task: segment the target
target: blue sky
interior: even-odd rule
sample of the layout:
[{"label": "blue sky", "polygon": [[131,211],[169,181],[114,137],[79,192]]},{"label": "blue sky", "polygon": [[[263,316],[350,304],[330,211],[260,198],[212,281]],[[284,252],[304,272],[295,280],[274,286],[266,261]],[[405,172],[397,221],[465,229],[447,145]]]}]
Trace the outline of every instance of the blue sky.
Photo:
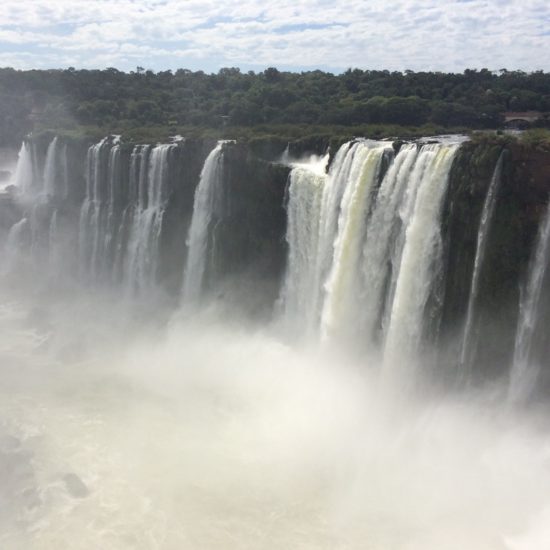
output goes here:
[{"label": "blue sky", "polygon": [[155,70],[184,68],[214,72],[223,67],[235,66],[247,70],[273,66],[289,70],[305,70],[316,68],[338,72],[350,67],[370,69],[462,71],[467,68],[550,70],[550,2],[546,0],[282,0],[268,3],[257,0],[72,0],[2,0],[0,7],[0,65],[21,68],[96,68],[115,67],[127,71],[139,66]]}]

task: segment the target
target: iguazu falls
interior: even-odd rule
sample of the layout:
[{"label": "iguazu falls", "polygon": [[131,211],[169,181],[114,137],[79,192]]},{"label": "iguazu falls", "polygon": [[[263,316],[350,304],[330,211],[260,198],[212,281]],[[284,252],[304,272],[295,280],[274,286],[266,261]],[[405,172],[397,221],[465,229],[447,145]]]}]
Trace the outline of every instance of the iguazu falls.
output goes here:
[{"label": "iguazu falls", "polygon": [[529,153],[514,145],[478,143],[457,135],[408,141],[355,139],[335,146],[272,145],[260,154],[240,142],[177,138],[168,143],[129,145],[113,134],[90,144],[55,135],[23,140],[11,186],[1,195],[2,259],[2,360],[0,458],[2,485],[0,527],[2,548],[487,548],[518,550],[544,547],[550,525],[548,422],[548,343],[545,337],[550,301],[550,212],[547,186]]},{"label": "iguazu falls", "polygon": [[2,0],[0,14],[0,550],[550,550],[550,3],[546,0],[332,0],[226,0]]}]

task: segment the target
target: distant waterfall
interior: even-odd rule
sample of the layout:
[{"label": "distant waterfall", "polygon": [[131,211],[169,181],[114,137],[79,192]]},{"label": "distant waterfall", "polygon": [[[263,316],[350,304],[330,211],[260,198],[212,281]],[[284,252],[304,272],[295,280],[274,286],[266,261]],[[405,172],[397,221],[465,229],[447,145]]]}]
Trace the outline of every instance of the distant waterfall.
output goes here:
[{"label": "distant waterfall", "polygon": [[154,146],[136,145],[131,154],[128,178],[124,175],[121,157],[121,145],[105,139],[89,148],[87,156],[86,185],[86,195],[80,210],[79,237],[80,278],[91,282],[122,283],[128,294],[138,294],[150,292],[156,287],[159,261],[159,247],[164,213],[168,199],[169,159],[170,153],[177,145],[165,144]]},{"label": "distant waterfall", "polygon": [[108,198],[106,186],[107,162],[110,151],[110,141],[106,138],[88,149],[86,166],[86,195],[80,211],[79,238],[80,275],[83,279],[96,280],[99,276],[100,263],[99,259],[103,249],[103,229],[105,214]]},{"label": "distant waterfall", "polygon": [[24,141],[19,152],[17,165],[15,173],[14,184],[20,193],[24,195],[30,194],[35,183],[34,180],[35,176],[34,173],[33,164],[32,145],[26,141]]},{"label": "distant waterfall", "polygon": [[[63,269],[59,264],[62,257],[60,250],[58,217],[55,202],[66,197],[68,188],[66,146],[55,136],[48,145],[44,162],[39,160],[35,144],[30,140],[24,141],[20,151],[15,173],[15,198],[24,208],[23,218],[12,227],[6,246],[8,271],[13,271],[24,265],[26,269],[40,269],[45,281],[48,277],[56,277]],[[16,243],[19,248],[16,254],[13,248]],[[13,261],[16,255],[19,261]],[[20,238],[22,234],[26,238]]]},{"label": "distant waterfall", "polygon": [[126,288],[138,293],[154,290],[156,284],[158,272],[159,248],[163,218],[168,198],[168,161],[171,150],[177,146],[168,144],[154,146],[151,150],[148,146],[137,146],[132,155],[130,191],[134,203],[128,239],[128,249],[124,271],[124,282]]},{"label": "distant waterfall", "polygon": [[24,261],[25,255],[28,251],[28,242],[30,238],[30,233],[29,222],[27,218],[23,218],[13,225],[9,232],[5,246],[2,262],[2,273],[5,275],[13,275],[18,272],[20,262]]},{"label": "distant waterfall", "polygon": [[44,172],[44,190],[46,195],[55,196],[56,186],[58,176],[57,154],[58,146],[58,137],[56,136],[50,143],[47,150]]},{"label": "distant waterfall", "polygon": [[531,353],[532,341],[537,323],[539,311],[539,305],[544,278],[550,261],[550,202],[540,225],[534,254],[531,263],[527,285],[521,300],[509,389],[509,400],[514,401],[521,401],[528,397],[535,385],[539,367],[531,362]]},{"label": "distant waterfall", "polygon": [[188,252],[183,284],[183,294],[182,299],[184,304],[196,303],[200,296],[207,262],[208,240],[214,211],[222,183],[222,175],[223,142],[219,142],[215,148],[209,154],[205,162],[201,173],[200,180],[195,192],[192,220],[187,240]]},{"label": "distant waterfall", "polygon": [[[302,167],[293,168],[289,186],[287,239],[289,246],[288,264],[282,299],[285,315],[290,326],[300,326],[310,333],[315,332],[323,340],[352,338],[367,345],[376,341],[383,347],[387,366],[403,354],[413,354],[418,350],[422,336],[425,310],[437,274],[441,268],[441,210],[452,163],[459,144],[403,145],[394,159],[392,143],[361,141],[344,144],[336,155],[328,175],[319,175]],[[388,169],[382,177],[381,169],[383,157],[392,159]],[[376,336],[382,329],[384,337]]]},{"label": "distant waterfall", "polygon": [[502,152],[497,162],[486,196],[483,206],[477,238],[475,259],[467,310],[460,355],[461,376],[467,379],[471,369],[475,351],[475,343],[473,340],[473,327],[475,311],[479,289],[479,281],[481,270],[483,266],[489,233],[501,180],[504,155]]}]

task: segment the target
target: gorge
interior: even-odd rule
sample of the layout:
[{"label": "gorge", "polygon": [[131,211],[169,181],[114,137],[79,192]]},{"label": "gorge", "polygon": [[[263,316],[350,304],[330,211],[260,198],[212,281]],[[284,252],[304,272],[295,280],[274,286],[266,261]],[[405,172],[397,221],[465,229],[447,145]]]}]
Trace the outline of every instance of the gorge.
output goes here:
[{"label": "gorge", "polygon": [[545,413],[550,392],[550,348],[545,334],[550,318],[550,156],[507,138],[471,139],[455,135],[413,140],[296,141],[283,148],[280,143],[174,138],[169,143],[133,144],[111,135],[95,143],[48,133],[24,139],[12,185],[0,197],[1,357],[6,366],[0,429],[0,463],[7,474],[11,506],[0,499],[0,540],[9,548],[55,548],[72,541],[75,548],[207,548],[542,549],[548,536],[550,474]]}]

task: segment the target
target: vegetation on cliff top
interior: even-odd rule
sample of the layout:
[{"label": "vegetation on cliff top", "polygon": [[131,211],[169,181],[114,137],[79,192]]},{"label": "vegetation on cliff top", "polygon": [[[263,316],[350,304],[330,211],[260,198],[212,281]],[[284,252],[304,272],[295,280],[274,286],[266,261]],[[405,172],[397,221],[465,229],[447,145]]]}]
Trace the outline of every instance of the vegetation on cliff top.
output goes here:
[{"label": "vegetation on cliff top", "polygon": [[349,70],[339,75],[318,71],[298,73],[284,72],[271,68],[259,73],[242,73],[238,68],[225,68],[214,74],[184,70],[155,72],[138,67],[136,71],[125,73],[113,68],[102,70],[41,70],[19,71],[9,68],[0,69],[0,145],[14,144],[32,129],[69,129],[90,135],[118,132],[137,140],[162,138],[170,134],[183,133],[194,136],[248,138],[273,134],[291,139],[305,134],[358,135],[373,137],[397,135],[409,137],[458,130],[502,127],[502,113],[506,111],[550,111],[550,74],[542,72],[468,70],[460,74]]}]

